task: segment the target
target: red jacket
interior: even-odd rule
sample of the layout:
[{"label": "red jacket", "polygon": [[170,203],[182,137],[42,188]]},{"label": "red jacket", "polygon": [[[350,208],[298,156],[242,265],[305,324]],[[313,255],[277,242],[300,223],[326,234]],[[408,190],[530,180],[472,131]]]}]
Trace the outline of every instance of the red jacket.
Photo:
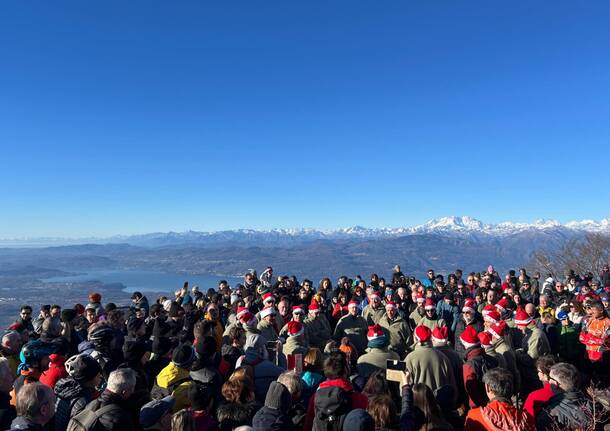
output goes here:
[{"label": "red jacket", "polygon": [[531,416],[535,418],[540,411],[555,393],[553,391],[551,385],[547,382],[545,382],[542,388],[534,391],[529,394],[525,402],[524,406],[524,410]]},{"label": "red jacket", "polygon": [[470,410],[466,418],[464,429],[466,431],[535,431],[534,421],[530,415],[521,411],[504,400],[493,399],[486,406],[477,408]]},{"label": "red jacket", "polygon": [[[361,393],[355,391],[349,381],[345,379],[336,379],[332,380],[326,380],[319,385],[318,389],[329,387],[338,387],[346,391],[351,392],[351,409],[356,409],[358,408],[366,410],[368,406],[368,398]],[[310,398],[303,428],[304,431],[310,431],[312,428],[315,415],[315,398],[316,394],[315,393]]]},{"label": "red jacket", "polygon": [[65,357],[57,354],[49,355],[50,362],[49,367],[40,377],[39,381],[44,384],[52,388],[54,388],[58,380],[65,377],[68,375],[64,365],[66,360]]},{"label": "red jacket", "polygon": [[465,356],[465,362],[463,365],[463,379],[464,387],[469,398],[469,404],[470,408],[484,406],[488,401],[483,382],[481,381],[482,376],[477,376],[477,370],[472,366],[477,360],[473,358],[480,356],[484,356],[484,350],[479,347],[475,347],[468,350]]}]

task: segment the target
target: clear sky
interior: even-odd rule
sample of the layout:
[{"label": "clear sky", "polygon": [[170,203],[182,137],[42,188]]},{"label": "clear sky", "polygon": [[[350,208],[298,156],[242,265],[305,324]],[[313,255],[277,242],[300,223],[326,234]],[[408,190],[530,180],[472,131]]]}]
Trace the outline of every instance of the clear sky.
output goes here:
[{"label": "clear sky", "polygon": [[0,237],[41,236],[97,236],[171,230],[286,227],[407,226],[445,215],[470,215],[487,222],[610,217],[610,1],[491,2],[487,1],[152,1],[37,1],[5,0],[0,5]]}]

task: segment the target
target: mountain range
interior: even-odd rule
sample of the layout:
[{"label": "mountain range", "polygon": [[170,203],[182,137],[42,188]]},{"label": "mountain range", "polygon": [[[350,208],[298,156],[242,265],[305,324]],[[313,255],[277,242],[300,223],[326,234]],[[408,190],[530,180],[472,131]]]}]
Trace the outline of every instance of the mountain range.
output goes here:
[{"label": "mountain range", "polygon": [[522,223],[504,222],[496,224],[489,224],[468,216],[449,216],[431,220],[423,224],[410,227],[386,228],[368,228],[360,226],[328,230],[299,228],[293,229],[275,229],[265,230],[241,229],[210,232],[191,231],[181,232],[162,232],[134,235],[120,235],[104,238],[28,238],[0,239],[0,247],[40,247],[81,244],[127,244],[144,247],[153,247],[195,245],[199,247],[229,245],[254,246],[286,246],[319,240],[339,240],[384,239],[415,235],[440,235],[453,238],[481,239],[502,238],[524,233],[549,235],[561,239],[569,238],[589,232],[610,234],[610,219],[573,221],[562,224],[555,220],[538,220],[532,223]]}]

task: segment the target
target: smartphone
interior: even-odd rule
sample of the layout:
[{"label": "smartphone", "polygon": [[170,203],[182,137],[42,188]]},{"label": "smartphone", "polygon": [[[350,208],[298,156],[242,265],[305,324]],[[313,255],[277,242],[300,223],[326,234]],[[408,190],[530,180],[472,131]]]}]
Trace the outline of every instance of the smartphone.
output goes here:
[{"label": "smartphone", "polygon": [[386,379],[389,381],[401,382],[404,370],[406,372],[406,364],[404,361],[387,359],[386,364]]}]

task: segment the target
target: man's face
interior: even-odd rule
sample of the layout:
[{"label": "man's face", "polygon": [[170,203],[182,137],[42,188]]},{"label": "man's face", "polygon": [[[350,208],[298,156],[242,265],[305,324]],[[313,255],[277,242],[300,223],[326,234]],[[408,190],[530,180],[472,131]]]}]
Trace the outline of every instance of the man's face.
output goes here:
[{"label": "man's face", "polygon": [[218,308],[214,305],[210,305],[208,308],[208,313],[211,319],[217,319],[218,317]]},{"label": "man's face", "polygon": [[544,297],[540,297],[539,302],[541,307],[545,308],[546,306],[547,308],[548,303],[546,298]]},{"label": "man's face", "polygon": [[353,305],[352,305],[348,307],[348,309],[349,313],[353,316],[357,316],[358,312],[358,310],[357,306]]},{"label": "man's face", "polygon": [[525,307],[525,311],[530,317],[534,316],[535,312],[535,307],[532,303],[528,303]]},{"label": "man's face", "polygon": [[53,317],[59,317],[60,313],[61,313],[61,309],[57,307],[55,307],[51,309],[50,316]]},{"label": "man's face", "polygon": [[603,310],[602,310],[597,307],[589,307],[587,308],[591,311],[590,312],[591,317],[597,319],[597,318],[601,318],[603,315]]},{"label": "man's face", "polygon": [[247,274],[245,277],[245,279],[246,283],[251,284],[253,282],[253,278],[252,274]]},{"label": "man's face", "polygon": [[470,276],[467,279],[467,283],[470,284],[474,284],[474,278]]},{"label": "man's face", "polygon": [[434,279],[434,271],[428,271],[428,278],[432,279],[433,277]]},{"label": "man's face", "polygon": [[490,303],[494,303],[496,298],[496,294],[494,290],[491,290],[487,292],[487,302]]},{"label": "man's face", "polygon": [[474,319],[474,314],[472,311],[468,310],[463,312],[463,318],[466,323],[469,323],[473,321]]},{"label": "man's face", "polygon": [[308,291],[311,290],[311,284],[309,282],[305,282],[304,284],[303,282],[303,288]]},{"label": "man's face", "polygon": [[563,284],[558,282],[559,283],[556,283],[555,287],[557,292],[562,292],[564,289]]},{"label": "man's face", "polygon": [[389,307],[386,312],[387,312],[387,314],[390,319],[394,319],[397,314],[397,310],[393,307]]},{"label": "man's face", "polygon": [[287,311],[287,305],[285,301],[280,301],[278,304],[278,310],[280,314],[285,315]]},{"label": "man's face", "polygon": [[293,319],[298,322],[302,322],[303,320],[303,313],[301,312],[294,312],[293,315]]},{"label": "man's face", "polygon": [[425,310],[426,316],[430,318],[433,317],[434,317],[435,311],[435,309],[433,308],[428,308],[426,309]]},{"label": "man's face", "polygon": [[20,317],[25,321],[29,321],[31,318],[31,310],[27,309],[22,309],[20,313]]},{"label": "man's face", "polygon": [[95,312],[93,309],[87,309],[85,312],[86,318],[89,323],[94,323],[96,319],[94,318],[96,317]]}]

